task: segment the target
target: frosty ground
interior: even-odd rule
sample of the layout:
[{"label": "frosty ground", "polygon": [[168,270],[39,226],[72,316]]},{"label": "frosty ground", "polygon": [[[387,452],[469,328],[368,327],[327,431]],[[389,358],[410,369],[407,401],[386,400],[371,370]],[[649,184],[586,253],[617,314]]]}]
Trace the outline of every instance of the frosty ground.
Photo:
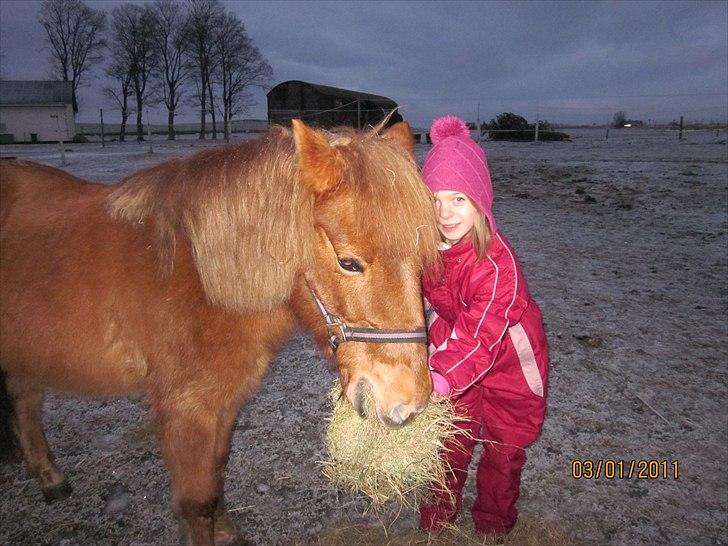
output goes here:
[{"label": "frosty ground", "polygon": [[[728,153],[725,131],[690,132],[682,142],[673,131],[611,131],[607,140],[602,130],[573,130],[571,143],[485,143],[494,179],[498,223],[518,252],[533,295],[542,307],[552,354],[548,414],[541,439],[529,449],[518,509],[526,520],[557,524],[582,544],[728,544],[728,318]],[[45,403],[46,435],[58,461],[75,490],[65,502],[44,505],[38,486],[19,464],[0,466],[0,544],[168,544],[177,542],[177,526],[170,507],[169,481],[149,424],[144,400],[80,400],[51,395]],[[226,477],[226,494],[232,515],[245,538],[255,544],[322,544],[333,529],[356,525],[379,537],[385,525],[392,543],[417,527],[413,511],[376,516],[365,512],[366,504],[349,495],[332,491],[316,463],[325,457],[326,393],[336,374],[317,354],[306,333],[299,333],[278,355],[262,388],[239,416]],[[92,180],[112,182],[141,167],[205,146],[191,139],[172,143],[156,141],[151,155],[147,144],[127,143],[65,145],[68,171]],[[572,475],[573,460],[652,460],[678,462],[678,479],[575,479]],[[61,163],[57,145],[0,147],[0,155],[29,159],[56,166]],[[428,146],[419,145],[418,158],[423,158]],[[466,493],[466,506],[472,502],[472,486]]]}]

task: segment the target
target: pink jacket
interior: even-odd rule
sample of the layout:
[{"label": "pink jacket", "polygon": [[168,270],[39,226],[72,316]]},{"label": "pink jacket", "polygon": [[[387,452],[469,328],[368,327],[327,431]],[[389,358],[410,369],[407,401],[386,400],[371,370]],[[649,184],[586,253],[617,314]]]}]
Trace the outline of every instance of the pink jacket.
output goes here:
[{"label": "pink jacket", "polygon": [[[452,398],[458,398],[474,385],[482,381],[493,367],[516,366],[520,365],[529,394],[545,398],[548,351],[539,307],[531,298],[516,255],[507,240],[500,232],[496,232],[486,258],[479,262],[470,241],[464,241],[442,252],[444,271],[440,279],[423,281],[430,347],[430,368],[445,378],[450,385]],[[509,390],[526,388],[513,385],[502,385],[495,388]]]}]

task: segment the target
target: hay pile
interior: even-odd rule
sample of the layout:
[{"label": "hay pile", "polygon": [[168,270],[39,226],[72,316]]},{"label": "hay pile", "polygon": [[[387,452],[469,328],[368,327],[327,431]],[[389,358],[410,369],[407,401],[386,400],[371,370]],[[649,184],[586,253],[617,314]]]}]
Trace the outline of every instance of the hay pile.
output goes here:
[{"label": "hay pile", "polygon": [[323,472],[337,488],[354,493],[361,493],[368,497],[375,508],[393,500],[407,506],[416,506],[433,486],[446,491],[446,478],[448,470],[439,455],[445,441],[454,437],[460,430],[455,425],[456,418],[450,400],[439,397],[428,404],[427,408],[410,423],[398,430],[387,429],[377,418],[371,394],[366,395],[367,418],[362,420],[346,398],[342,397],[340,385],[337,381],[328,395],[333,409],[327,432],[328,460],[322,462]]}]

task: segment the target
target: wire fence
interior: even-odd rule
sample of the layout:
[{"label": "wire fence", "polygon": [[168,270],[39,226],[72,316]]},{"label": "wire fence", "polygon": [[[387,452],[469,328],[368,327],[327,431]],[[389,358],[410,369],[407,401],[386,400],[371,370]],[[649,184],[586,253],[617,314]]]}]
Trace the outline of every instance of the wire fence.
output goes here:
[{"label": "wire fence", "polygon": [[[672,110],[684,114],[671,116],[662,115],[661,120],[673,118],[670,122],[657,123],[647,112],[646,121],[624,117],[632,126],[615,127],[612,122],[613,114],[642,111],[628,101],[658,97],[654,95],[622,97],[581,98],[582,104],[571,106],[560,104],[556,101],[508,101],[504,100],[474,101],[470,99],[439,97],[439,101],[450,103],[441,111],[455,114],[469,122],[472,136],[482,140],[510,140],[523,141],[568,140],[576,130],[601,131],[605,140],[625,137],[648,139],[725,139],[728,126],[728,109],[721,105],[698,107],[682,102],[683,97],[694,98],[695,94],[663,94],[659,98],[674,97],[677,104],[684,104],[685,108],[673,104]],[[363,129],[373,126],[391,111],[390,103],[380,106],[375,98],[354,98],[340,97],[341,103],[328,108],[268,108],[266,120],[231,120],[231,134],[254,133],[266,131],[270,123],[287,124],[292,119],[302,119],[314,125],[330,126],[343,124]],[[488,105],[487,111],[491,112],[496,108],[502,108],[501,112],[515,112],[527,125],[519,127],[492,126],[499,115],[486,114],[486,108],[481,109],[481,102]],[[606,123],[596,124],[559,123],[563,119],[576,118],[591,110]],[[400,104],[397,112],[407,118],[408,113],[430,110],[433,105],[418,103]],[[101,134],[101,124],[77,123],[77,130],[81,135],[96,136]],[[175,130],[178,135],[200,133],[199,123],[175,123]],[[410,121],[416,140],[422,143],[429,142],[428,125],[419,127]],[[160,135],[168,132],[166,124],[149,124],[146,120],[144,134]],[[105,128],[106,135],[112,138],[119,135],[120,124],[107,124]],[[220,122],[215,129],[208,119],[205,134],[222,133],[224,128]],[[136,137],[136,125],[131,123],[126,126],[127,138]],[[613,104],[596,104],[607,99],[613,99]],[[530,116],[520,116],[525,111],[531,112]],[[618,104],[627,104],[626,108],[619,108]],[[705,121],[717,118],[722,121]]]}]

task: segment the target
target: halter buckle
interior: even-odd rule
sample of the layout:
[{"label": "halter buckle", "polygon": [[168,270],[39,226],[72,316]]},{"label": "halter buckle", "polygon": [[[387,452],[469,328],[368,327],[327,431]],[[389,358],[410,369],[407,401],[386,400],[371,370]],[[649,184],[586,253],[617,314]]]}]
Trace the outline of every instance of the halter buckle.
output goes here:
[{"label": "halter buckle", "polygon": [[348,328],[346,324],[336,315],[327,314],[326,321],[327,338],[332,349],[335,352],[340,344],[347,340],[346,332]]}]

